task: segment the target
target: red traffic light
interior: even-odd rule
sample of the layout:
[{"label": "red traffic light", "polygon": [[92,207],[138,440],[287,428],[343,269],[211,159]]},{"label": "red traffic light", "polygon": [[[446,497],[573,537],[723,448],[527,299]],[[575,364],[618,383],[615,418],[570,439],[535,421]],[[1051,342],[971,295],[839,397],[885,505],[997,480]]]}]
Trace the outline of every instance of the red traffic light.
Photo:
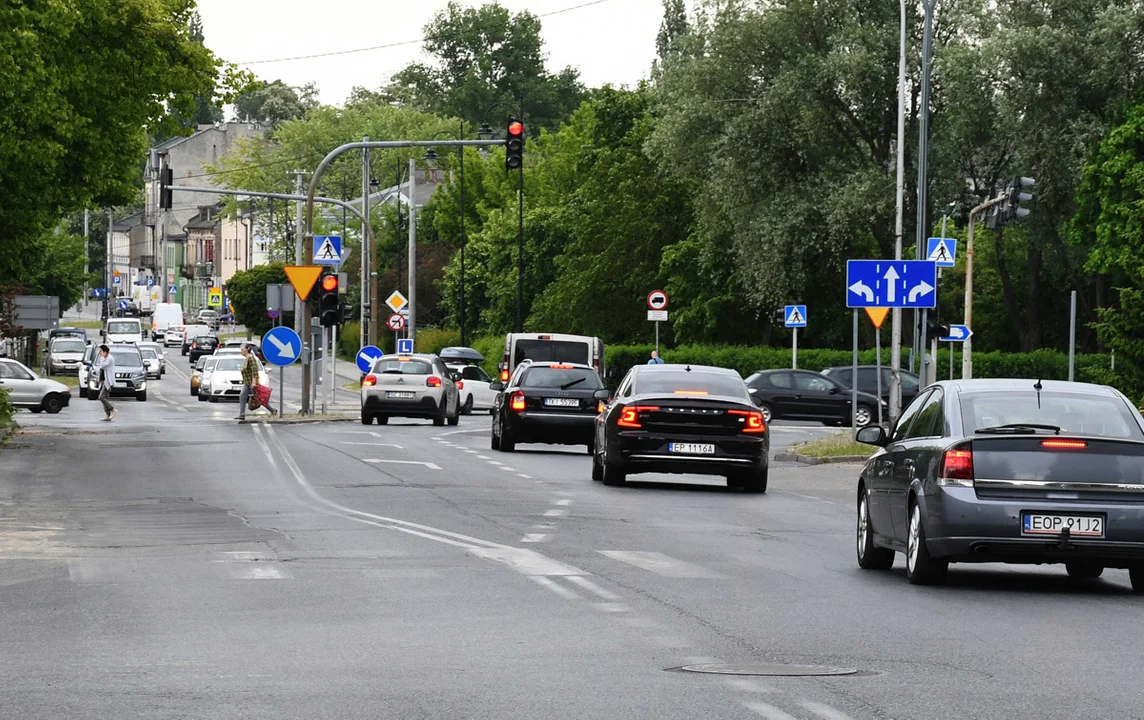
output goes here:
[{"label": "red traffic light", "polygon": [[512,121],[508,126],[508,134],[511,136],[521,136],[523,133],[523,124],[518,121]]},{"label": "red traffic light", "polygon": [[328,292],[335,292],[338,288],[338,279],[336,275],[328,275],[322,278],[321,285],[322,289]]}]

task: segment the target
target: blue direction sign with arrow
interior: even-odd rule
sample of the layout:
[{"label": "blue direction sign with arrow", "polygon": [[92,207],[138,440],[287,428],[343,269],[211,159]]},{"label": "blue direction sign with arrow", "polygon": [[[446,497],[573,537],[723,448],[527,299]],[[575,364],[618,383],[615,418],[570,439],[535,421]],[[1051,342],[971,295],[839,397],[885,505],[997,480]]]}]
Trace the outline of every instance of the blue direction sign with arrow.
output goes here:
[{"label": "blue direction sign with arrow", "polygon": [[121,310],[127,310],[129,306],[129,300],[123,299],[118,301],[118,308]]},{"label": "blue direction sign with arrow", "polygon": [[927,245],[927,255],[926,259],[934,262],[937,267],[955,267],[957,240],[949,238],[928,238]]},{"label": "blue direction sign with arrow", "polygon": [[362,373],[369,373],[375,362],[385,355],[377,346],[364,346],[356,356],[356,362],[357,366]]},{"label": "blue direction sign with arrow", "polygon": [[313,262],[317,264],[340,265],[342,258],[342,238],[339,236],[314,236],[314,249]]},{"label": "blue direction sign with arrow", "polygon": [[964,325],[949,325],[949,336],[939,338],[939,342],[962,342],[970,338],[973,333],[970,328]]},{"label": "blue direction sign with arrow", "polygon": [[936,304],[936,264],[929,260],[892,261],[888,260],[847,260],[847,308],[879,307],[900,308],[933,308]]},{"label": "blue direction sign with arrow", "polygon": [[790,328],[801,328],[807,326],[807,314],[805,305],[786,305],[784,312],[784,326]]},{"label": "blue direction sign with arrow", "polygon": [[263,336],[262,345],[263,355],[268,362],[276,366],[284,366],[292,364],[300,355],[302,344],[300,337],[292,328],[282,326],[273,328]]}]

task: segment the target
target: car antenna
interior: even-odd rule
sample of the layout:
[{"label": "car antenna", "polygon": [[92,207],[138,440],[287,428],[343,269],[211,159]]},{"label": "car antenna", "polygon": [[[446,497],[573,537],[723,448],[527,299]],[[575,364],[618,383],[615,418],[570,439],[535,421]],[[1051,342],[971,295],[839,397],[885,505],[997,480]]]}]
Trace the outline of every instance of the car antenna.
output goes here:
[{"label": "car antenna", "polygon": [[1037,394],[1038,406],[1038,410],[1041,410],[1041,397],[1040,393],[1043,387],[1040,377],[1033,387]]}]

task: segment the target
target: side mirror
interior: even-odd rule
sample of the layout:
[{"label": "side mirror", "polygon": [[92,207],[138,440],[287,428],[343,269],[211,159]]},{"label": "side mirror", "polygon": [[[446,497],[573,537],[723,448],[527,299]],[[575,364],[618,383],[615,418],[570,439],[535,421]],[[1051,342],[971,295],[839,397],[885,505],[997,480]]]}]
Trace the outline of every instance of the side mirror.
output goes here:
[{"label": "side mirror", "polygon": [[610,392],[606,389],[600,389],[594,392],[593,398],[601,402],[607,402],[610,398]]},{"label": "side mirror", "polygon": [[883,447],[887,444],[888,438],[885,430],[882,426],[875,425],[862,428],[857,433],[855,438],[857,442],[879,447]]},{"label": "side mirror", "polygon": [[491,382],[488,389],[499,392],[504,389],[504,383],[498,380]]},{"label": "side mirror", "polygon": [[840,392],[839,388],[836,386],[832,386],[829,391],[829,394],[834,395],[839,394]]}]

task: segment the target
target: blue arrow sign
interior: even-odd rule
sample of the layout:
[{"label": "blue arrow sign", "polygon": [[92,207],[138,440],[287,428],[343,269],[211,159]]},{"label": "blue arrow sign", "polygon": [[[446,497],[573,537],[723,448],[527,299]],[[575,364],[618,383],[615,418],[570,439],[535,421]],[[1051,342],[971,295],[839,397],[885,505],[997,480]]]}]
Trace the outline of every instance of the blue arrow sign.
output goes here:
[{"label": "blue arrow sign", "polygon": [[292,364],[300,356],[302,344],[299,335],[291,328],[282,326],[273,328],[263,336],[262,345],[263,354],[267,362],[277,366],[284,366]]},{"label": "blue arrow sign", "polygon": [[342,252],[342,238],[339,236],[314,236],[314,249],[313,262],[318,264],[337,265],[341,264]]},{"label": "blue arrow sign", "polygon": [[118,302],[118,306],[120,310],[127,310],[129,305],[128,301],[124,299]]},{"label": "blue arrow sign", "polygon": [[403,338],[397,340],[397,351],[399,354],[408,355],[414,353],[414,340],[411,338]]},{"label": "blue arrow sign", "polygon": [[956,256],[957,240],[949,238],[929,238],[927,242],[927,255],[926,259],[934,262],[937,267],[954,267]]},{"label": "blue arrow sign", "polygon": [[356,357],[356,362],[357,366],[362,373],[369,373],[377,360],[385,355],[377,346],[366,346],[360,349]]},{"label": "blue arrow sign", "polygon": [[805,305],[786,305],[784,312],[784,321],[785,327],[792,328],[807,327],[807,314]]},{"label": "blue arrow sign", "polygon": [[949,336],[938,338],[942,342],[963,342],[971,337],[973,333],[971,329],[964,325],[950,325]]},{"label": "blue arrow sign", "polygon": [[936,264],[928,260],[891,261],[887,260],[848,260],[846,286],[847,308],[879,307],[918,308],[933,308],[936,304]]}]

